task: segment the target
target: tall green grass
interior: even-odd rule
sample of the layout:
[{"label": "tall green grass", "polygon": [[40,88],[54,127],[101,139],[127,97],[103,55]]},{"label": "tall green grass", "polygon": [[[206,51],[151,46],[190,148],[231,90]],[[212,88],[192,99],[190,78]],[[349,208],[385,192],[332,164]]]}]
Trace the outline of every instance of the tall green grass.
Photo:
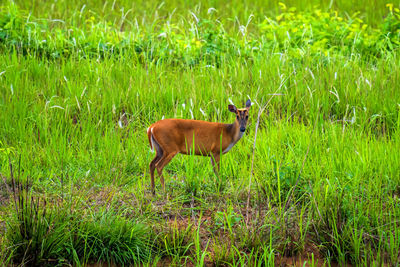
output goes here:
[{"label": "tall green grass", "polygon": [[[12,185],[8,160],[15,166],[21,156],[20,169],[21,177],[28,177],[32,187],[22,193],[24,203],[17,212],[11,197],[0,206],[0,222],[5,221],[8,226],[0,229],[4,236],[0,238],[1,263],[22,263],[27,250],[42,258],[30,258],[31,262],[42,264],[52,260],[73,264],[85,264],[94,260],[121,264],[192,263],[200,266],[209,262],[219,265],[278,265],[284,256],[305,256],[311,262],[332,261],[362,265],[398,265],[400,170],[400,114],[398,38],[398,19],[393,5],[393,18],[384,3],[380,3],[373,15],[368,5],[355,4],[352,8],[343,2],[322,3],[321,10],[330,14],[337,8],[342,18],[359,10],[380,41],[386,32],[379,24],[384,20],[393,29],[378,53],[341,41],[333,47],[322,43],[317,51],[309,42],[323,39],[321,34],[300,36],[292,35],[290,40],[266,39],[267,33],[261,31],[265,14],[278,21],[277,16],[285,13],[287,25],[277,24],[276,33],[299,23],[288,9],[297,5],[296,15],[313,16],[313,5],[286,1],[286,9],[274,1],[262,7],[261,1],[244,9],[241,3],[222,9],[222,3],[204,3],[194,8],[191,2],[173,2],[158,6],[146,2],[135,4],[122,2],[99,4],[62,1],[40,4],[15,1],[1,10],[4,19],[16,18],[14,26],[0,29],[8,37],[0,36],[0,176],[8,186]],[[166,194],[162,193],[160,182],[156,180],[157,197],[151,197],[148,164],[154,156],[149,147],[146,132],[148,125],[162,118],[190,118],[228,123],[234,120],[226,107],[231,101],[240,106],[251,97],[250,124],[245,136],[230,152],[222,157],[221,179],[214,176],[209,158],[177,155],[166,168]],[[191,29],[204,30],[199,38],[214,57],[210,60],[201,50],[181,50],[170,44],[178,40],[191,41]],[[259,43],[262,50],[242,55],[251,44],[238,30],[251,13],[256,16],[249,24],[249,37]],[[98,45],[100,39],[121,31],[129,37],[127,45],[116,41],[106,53]],[[254,141],[255,149],[253,182],[250,191],[250,210],[245,210]],[[174,22],[175,39],[159,37],[168,21]],[[194,19],[189,10],[202,19],[212,16],[207,26],[190,28]],[[259,106],[272,99],[261,117],[256,141],[254,134]],[[56,245],[57,254],[42,245],[65,239],[68,246]],[[46,32],[38,30],[29,44],[25,43],[32,23]],[[140,52],[135,44],[146,44],[140,33],[145,33],[150,38],[146,52]],[[143,243],[144,255],[140,260],[131,248]],[[171,19],[167,16],[170,6],[185,14]],[[20,226],[30,226],[32,237],[21,235]],[[121,24],[121,6],[132,9]],[[365,32],[358,28],[352,31],[364,42]],[[137,229],[140,241],[131,239],[132,229]],[[164,60],[155,60],[151,51],[158,51]],[[41,36],[55,37],[42,46]],[[45,55],[62,49],[66,50],[54,57]],[[211,6],[219,10],[213,15],[206,12]],[[206,39],[207,34],[217,34],[217,39]],[[321,18],[316,18],[313,23],[324,25]],[[71,237],[64,229],[76,229]],[[72,28],[71,40],[64,33]],[[194,57],[197,64],[185,64]],[[82,36],[74,45],[72,37]],[[110,20],[110,28],[101,27]],[[136,5],[146,8],[140,12]],[[180,53],[169,52],[172,47]]]},{"label": "tall green grass", "polygon": [[[78,22],[80,16],[89,17],[94,16],[103,17],[116,24],[120,24],[124,20],[123,26],[129,29],[137,21],[139,25],[143,25],[153,22],[153,16],[156,12],[159,18],[166,18],[173,14],[180,15],[189,11],[197,12],[202,16],[209,14],[211,8],[216,9],[218,18],[221,18],[223,23],[232,23],[236,18],[242,22],[246,21],[252,14],[258,17],[270,16],[279,13],[282,3],[290,7],[294,7],[302,11],[308,11],[318,9],[325,10],[337,10],[342,14],[352,14],[356,12],[360,12],[367,23],[376,25],[381,23],[386,14],[387,9],[386,5],[391,3],[395,5],[395,1],[371,0],[350,2],[342,0],[331,1],[325,0],[299,1],[295,0],[277,1],[232,1],[228,4],[221,1],[191,1],[173,0],[166,2],[157,3],[152,1],[136,1],[134,2],[125,0],[101,2],[96,1],[84,2],[77,0],[68,1],[64,0],[60,1],[50,1],[42,2],[38,0],[33,1],[17,0],[16,4],[31,12],[33,16],[49,19],[71,19]],[[82,15],[76,12],[79,11]]]},{"label": "tall green grass", "polygon": [[[217,11],[211,8],[203,16],[199,10],[186,12],[180,16],[172,14],[167,17],[159,17],[158,10],[154,11],[151,21],[142,24],[125,18],[132,11],[122,12],[120,23],[112,22],[105,17],[84,16],[84,6],[81,10],[75,9],[75,15],[64,20],[35,18],[32,14],[20,9],[15,3],[10,1],[9,4],[1,7],[0,26],[0,34],[1,48],[9,52],[16,50],[22,54],[53,59],[73,57],[101,59],[105,57],[130,57],[134,63],[149,64],[166,64],[174,66],[195,67],[201,62],[218,67],[222,64],[228,64],[232,61],[244,60],[248,62],[265,57],[265,51],[281,54],[286,54],[293,59],[301,62],[305,56],[322,57],[326,60],[342,56],[349,57],[360,56],[365,60],[372,61],[376,58],[391,56],[390,52],[398,49],[400,42],[400,9],[388,3],[386,14],[381,24],[373,25],[365,22],[359,12],[349,15],[343,15],[332,9],[325,10],[315,9],[303,12],[280,3],[280,13],[269,16],[259,16],[249,15],[244,22],[235,18],[233,26],[215,15]],[[131,26],[128,30],[122,26],[129,22]],[[97,15],[92,9],[90,15]]]},{"label": "tall green grass", "polygon": [[[1,264],[15,264],[31,266],[45,266],[70,264],[79,265],[95,262],[122,265],[137,264],[150,261],[152,254],[156,252],[153,240],[154,235],[150,229],[144,225],[131,220],[126,220],[111,210],[104,209],[95,211],[87,209],[83,213],[79,211],[83,206],[81,197],[74,200],[55,197],[33,196],[29,179],[23,180],[19,169],[18,178],[14,177],[11,163],[10,172],[12,187],[12,206],[13,212],[6,222],[7,231],[5,236],[6,242],[2,243],[2,250],[4,254],[1,259]],[[3,246],[9,246],[6,250]]]}]

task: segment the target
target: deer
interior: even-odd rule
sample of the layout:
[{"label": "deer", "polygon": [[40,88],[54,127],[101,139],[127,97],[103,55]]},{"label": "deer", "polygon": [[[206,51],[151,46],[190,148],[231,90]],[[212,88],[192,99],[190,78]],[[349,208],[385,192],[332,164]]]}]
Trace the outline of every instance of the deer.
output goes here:
[{"label": "deer", "polygon": [[152,194],[155,195],[155,187],[154,174],[156,168],[159,175],[161,184],[165,193],[165,187],[164,178],[162,173],[165,166],[179,153],[187,155],[191,154],[210,157],[214,172],[218,177],[219,175],[221,154],[225,154],[230,151],[235,144],[240,140],[246,131],[251,103],[250,99],[247,99],[245,108],[238,109],[235,105],[228,105],[228,110],[236,115],[236,119],[232,124],[186,119],[164,119],[156,122],[148,127],[147,132],[149,143],[151,150],[156,152],[154,159],[150,162],[151,187]]}]

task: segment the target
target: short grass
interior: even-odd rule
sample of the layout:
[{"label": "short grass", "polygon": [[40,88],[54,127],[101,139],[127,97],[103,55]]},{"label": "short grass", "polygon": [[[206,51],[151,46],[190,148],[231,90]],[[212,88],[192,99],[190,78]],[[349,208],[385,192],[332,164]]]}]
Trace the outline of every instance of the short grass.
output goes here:
[{"label": "short grass", "polygon": [[[1,182],[0,233],[0,263],[25,264],[85,264],[97,261],[120,264],[207,264],[240,266],[249,265],[275,265],[295,260],[316,265],[320,262],[371,266],[399,264],[400,220],[400,63],[397,44],[374,57],[355,51],[348,53],[347,47],[317,52],[307,45],[299,48],[284,46],[265,50],[247,57],[220,57],[213,62],[201,57],[195,65],[174,64],[174,60],[139,59],[133,46],[120,55],[111,52],[105,56],[82,56],[78,50],[56,58],[43,56],[35,50],[26,51],[3,41],[0,55],[0,172]],[[151,196],[148,166],[154,156],[149,147],[145,128],[161,118],[190,118],[228,123],[234,120],[227,107],[230,102],[242,107],[248,97],[255,103],[251,108],[249,127],[244,137],[222,160],[221,178],[214,177],[209,158],[177,155],[166,168],[166,193],[156,179],[156,197]],[[165,22],[174,9],[179,27],[186,26],[192,11],[201,17],[212,7],[217,9],[228,36],[239,42],[242,38],[235,27],[235,19],[248,19],[250,14],[255,14],[255,21],[263,21],[262,15],[276,16],[281,8],[278,2],[224,5],[220,2],[205,1],[197,5],[190,1],[174,1],[158,7],[149,1],[133,4],[123,1],[85,4],[80,1],[34,2],[14,1],[21,10],[30,10],[36,18],[65,20],[66,24],[82,27],[74,21],[81,14],[111,21],[121,18],[121,13],[126,14],[127,25],[135,25],[135,18],[148,33],[146,21],[156,19]],[[386,3],[348,5],[346,1],[318,2],[322,10],[334,9],[343,14],[352,14],[359,10],[370,25],[378,25],[388,13]],[[285,4],[306,12],[314,7],[314,3],[306,5],[295,0]],[[268,101],[269,105],[258,119],[258,111]],[[260,122],[255,140],[255,129],[257,118]],[[22,184],[20,189],[13,187],[15,181]],[[263,43],[262,33],[254,34]],[[246,206],[250,184],[250,204]]]}]

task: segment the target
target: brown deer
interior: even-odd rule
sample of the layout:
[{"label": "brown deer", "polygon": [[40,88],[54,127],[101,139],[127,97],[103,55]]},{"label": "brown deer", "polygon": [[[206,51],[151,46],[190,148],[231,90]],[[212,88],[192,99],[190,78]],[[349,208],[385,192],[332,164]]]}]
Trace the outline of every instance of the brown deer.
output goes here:
[{"label": "brown deer", "polygon": [[241,138],[245,132],[248,120],[251,101],[247,99],[246,108],[238,109],[233,105],[228,105],[229,111],[236,114],[236,119],[232,124],[228,124],[196,120],[182,119],[166,119],[158,121],[150,126],[147,131],[150,147],[156,151],[156,157],[150,162],[151,185],[153,196],[155,193],[154,171],[157,169],[164,191],[165,187],[162,172],[164,168],[172,159],[177,153],[188,154],[192,154],[211,157],[214,172],[218,175],[221,154],[227,153]]}]

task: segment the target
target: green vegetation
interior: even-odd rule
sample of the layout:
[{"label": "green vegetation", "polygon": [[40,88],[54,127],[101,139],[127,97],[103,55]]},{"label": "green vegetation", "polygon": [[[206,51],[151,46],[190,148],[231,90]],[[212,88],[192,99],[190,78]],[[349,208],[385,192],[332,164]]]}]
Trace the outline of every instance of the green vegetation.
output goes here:
[{"label": "green vegetation", "polygon": [[50,198],[35,197],[31,194],[28,184],[23,185],[20,181],[12,179],[14,193],[14,205],[16,212],[16,218],[10,218],[7,222],[7,238],[13,246],[11,255],[21,263],[33,266],[41,266],[53,263],[63,263],[85,261],[98,261],[106,263],[113,263],[122,265],[138,263],[149,258],[153,249],[149,240],[152,236],[151,232],[142,225],[123,219],[109,211],[99,211],[84,217],[75,210],[80,203],[69,202],[65,205],[50,205],[46,202]]},{"label": "green vegetation", "polygon": [[[286,263],[300,258],[313,266],[322,263],[398,266],[400,241],[400,59],[400,5],[379,1],[367,1],[350,5],[345,1],[319,1],[307,4],[290,1],[284,3],[257,1],[249,3],[234,0],[230,6],[218,1],[170,1],[157,6],[152,2],[111,1],[103,3],[59,0],[46,2],[21,0],[3,3],[0,14],[0,263],[34,265],[83,265],[96,262],[119,265],[192,264],[199,266],[209,263],[221,266],[260,266]],[[165,169],[166,193],[156,179],[156,197],[151,196],[148,165],[153,157],[148,144],[146,127],[163,117],[188,118],[231,123],[234,119],[226,107],[232,101],[240,107],[249,96],[255,104],[250,111],[250,126],[245,136],[222,160],[221,178],[214,176],[209,158],[177,155]],[[258,117],[258,110],[268,101],[267,109]],[[259,126],[255,140],[255,126],[259,118]],[[250,206],[246,205],[250,188]]]},{"label": "green vegetation", "polygon": [[17,49],[18,53],[54,59],[76,56],[83,58],[128,57],[135,63],[146,63],[193,66],[204,63],[220,66],[229,62],[243,59],[247,61],[256,58],[265,58],[272,51],[279,53],[284,51],[292,58],[301,61],[308,52],[312,55],[322,54],[328,58],[340,55],[350,56],[356,53],[364,58],[380,58],[400,46],[400,10],[389,4],[389,12],[378,27],[365,24],[359,12],[345,17],[339,15],[337,11],[322,11],[318,9],[308,12],[300,12],[294,7],[289,8],[280,2],[281,11],[279,15],[272,17],[266,17],[256,20],[252,14],[243,22],[238,21],[228,29],[218,18],[218,11],[211,7],[202,18],[191,11],[190,16],[177,21],[172,19],[173,13],[166,19],[160,19],[156,12],[152,21],[147,25],[142,27],[127,20],[123,10],[118,22],[99,18],[92,12],[85,12],[85,6],[72,15],[73,19],[66,21],[58,19],[43,20],[35,19],[25,11],[21,11],[16,4],[11,4],[4,8],[4,13],[0,21],[0,38],[4,47]]}]

